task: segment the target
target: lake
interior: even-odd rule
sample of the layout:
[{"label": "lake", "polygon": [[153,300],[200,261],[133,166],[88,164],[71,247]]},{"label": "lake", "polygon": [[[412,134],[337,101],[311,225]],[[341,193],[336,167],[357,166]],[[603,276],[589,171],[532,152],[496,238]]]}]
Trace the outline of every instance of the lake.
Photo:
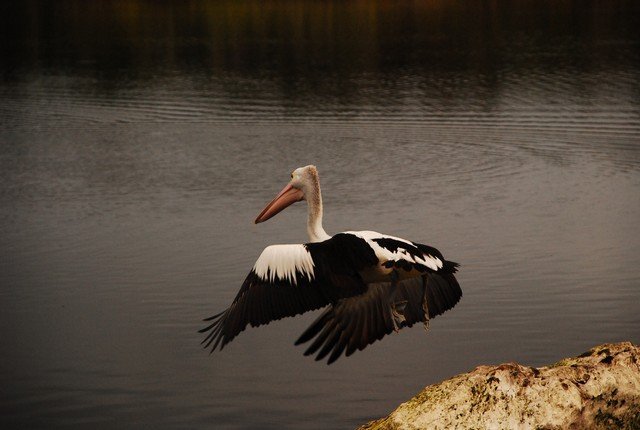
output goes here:
[{"label": "lake", "polygon": [[[539,367],[605,342],[640,341],[640,56],[640,8],[637,2],[507,1],[70,1],[20,1],[1,6],[0,155],[0,381],[0,422],[3,428],[110,428],[349,429],[384,415],[426,386],[481,365],[514,361]],[[404,330],[330,366],[306,356],[292,343],[320,311],[247,330],[221,352],[210,354],[200,347],[202,319],[228,307],[264,246],[276,243],[300,243],[306,241],[306,206],[298,203],[265,224],[253,225],[255,217],[286,183],[292,169],[308,164],[317,164],[322,180],[326,231],[374,230],[432,245],[462,265],[458,276],[464,295],[457,307],[432,321],[428,334],[418,327]]]}]

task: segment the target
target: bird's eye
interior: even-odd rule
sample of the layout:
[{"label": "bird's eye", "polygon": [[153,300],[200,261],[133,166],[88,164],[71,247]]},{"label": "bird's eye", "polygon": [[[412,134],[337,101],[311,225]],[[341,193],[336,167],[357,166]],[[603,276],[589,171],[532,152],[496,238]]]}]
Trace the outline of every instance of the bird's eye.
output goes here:
[{"label": "bird's eye", "polygon": [[291,175],[290,175],[293,180],[293,176],[294,176],[292,171]]}]

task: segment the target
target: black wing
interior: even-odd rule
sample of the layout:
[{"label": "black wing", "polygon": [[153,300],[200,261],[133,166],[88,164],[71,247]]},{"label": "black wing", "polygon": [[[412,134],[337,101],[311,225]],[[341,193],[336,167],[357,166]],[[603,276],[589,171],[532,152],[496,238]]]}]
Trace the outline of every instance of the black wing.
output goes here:
[{"label": "black wing", "polygon": [[247,277],[230,307],[226,310],[204,320],[211,323],[199,332],[209,332],[202,342],[205,348],[211,347],[211,352],[218,347],[222,348],[231,341],[249,325],[254,327],[287,317],[293,316],[334,303],[343,298],[361,294],[366,290],[366,286],[358,274],[359,270],[378,262],[372,249],[361,239],[349,234],[338,234],[323,242],[300,245],[277,245],[269,247],[264,251]]},{"label": "black wing", "polygon": [[[296,341],[296,345],[307,342],[315,337],[314,341],[305,352],[305,356],[318,352],[315,360],[320,360],[331,353],[327,363],[330,364],[339,358],[343,352],[348,356],[374,342],[393,332],[394,326],[390,300],[393,291],[390,283],[374,283],[368,285],[367,291],[363,294],[339,300],[336,304],[327,308]],[[462,291],[453,273],[433,274],[427,275],[398,282],[393,300],[395,302],[407,301],[403,313],[405,320],[399,327],[409,327],[418,322],[426,322],[426,307],[430,319],[454,307],[462,296]]]}]

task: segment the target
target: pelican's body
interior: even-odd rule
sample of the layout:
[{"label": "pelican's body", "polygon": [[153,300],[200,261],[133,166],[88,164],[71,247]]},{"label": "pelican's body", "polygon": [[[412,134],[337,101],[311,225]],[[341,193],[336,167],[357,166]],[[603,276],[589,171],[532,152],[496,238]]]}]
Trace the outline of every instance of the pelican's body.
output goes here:
[{"label": "pelican's body", "polygon": [[290,182],[265,208],[256,219],[256,223],[266,221],[291,204],[304,199],[308,204],[307,230],[310,241],[305,244],[272,245],[264,249],[248,275],[232,305],[225,311],[206,320],[212,323],[201,332],[210,331],[204,342],[214,350],[218,345],[222,348],[249,325],[258,326],[280,318],[291,316],[330,305],[301,336],[296,345],[316,338],[305,354],[312,354],[322,347],[316,359],[320,359],[331,353],[329,363],[335,361],[345,350],[348,355],[401,328],[421,321],[427,326],[430,319],[455,306],[462,294],[454,275],[458,265],[445,259],[436,248],[372,231],[349,231],[329,236],[322,226],[323,207],[318,175],[315,166],[306,166],[293,171]]}]

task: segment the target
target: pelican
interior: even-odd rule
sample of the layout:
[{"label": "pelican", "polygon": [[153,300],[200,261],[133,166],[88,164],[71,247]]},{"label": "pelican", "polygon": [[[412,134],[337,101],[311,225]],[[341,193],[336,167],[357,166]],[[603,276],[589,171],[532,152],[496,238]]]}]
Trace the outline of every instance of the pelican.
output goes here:
[{"label": "pelican", "polygon": [[205,320],[210,324],[199,332],[207,334],[202,343],[205,348],[222,349],[249,325],[253,327],[267,324],[272,321],[326,307],[319,317],[306,329],[294,344],[298,345],[313,340],[304,355],[316,354],[316,361],[329,356],[327,361],[330,365],[344,353],[347,357],[391,333],[422,321],[427,330],[430,319],[454,307],[463,294],[454,275],[459,265],[444,258],[440,251],[433,247],[372,231],[348,231],[329,236],[322,226],[323,210],[318,171],[314,165],[294,169],[288,183],[255,219],[255,224],[265,222],[293,203],[305,200],[308,208],[307,225],[309,243],[272,245],[265,248],[255,263],[229,308]]}]

